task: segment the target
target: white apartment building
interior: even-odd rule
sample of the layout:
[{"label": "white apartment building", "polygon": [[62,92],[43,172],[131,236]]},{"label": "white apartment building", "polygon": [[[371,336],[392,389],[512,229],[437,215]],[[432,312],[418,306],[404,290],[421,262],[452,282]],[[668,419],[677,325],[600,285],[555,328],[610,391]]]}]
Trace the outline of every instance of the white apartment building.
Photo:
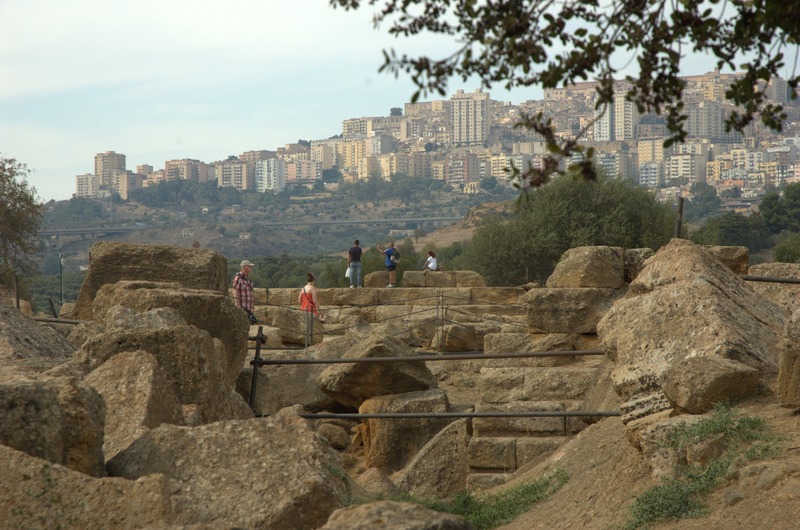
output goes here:
[{"label": "white apartment building", "polygon": [[595,120],[592,129],[594,141],[611,141],[614,139],[615,127],[614,120],[615,118],[614,105],[610,104],[605,107],[600,108],[595,110]]},{"label": "white apartment building", "polygon": [[451,139],[452,145],[459,147],[478,145],[483,145],[488,138],[491,125],[490,102],[490,94],[479,89],[471,93],[466,93],[462,90],[458,90],[450,99],[451,117],[451,126],[452,134]]},{"label": "white apartment building", "polygon": [[259,161],[254,162],[255,182],[256,190],[260,192],[265,192],[280,193],[286,188],[287,173],[286,164],[282,159],[274,158]]},{"label": "white apartment building", "polygon": [[664,181],[663,176],[663,161],[651,160],[639,164],[639,186],[647,188],[656,189],[663,185]]},{"label": "white apartment building", "polygon": [[734,167],[742,167],[749,171],[755,171],[760,163],[763,162],[764,157],[764,153],[760,151],[755,151],[747,149],[732,149],[730,152],[731,159]]},{"label": "white apartment building", "polygon": [[697,155],[691,154],[675,154],[667,157],[665,163],[665,181],[667,185],[673,185],[683,183],[689,184],[699,182],[705,182],[705,177],[706,161]]},{"label": "white apartment building", "polygon": [[620,141],[629,141],[634,140],[637,136],[637,129],[640,117],[636,104],[630,101],[626,100],[625,95],[628,87],[622,87],[615,91],[613,108],[614,116],[614,121],[613,125],[614,135],[613,140]]}]

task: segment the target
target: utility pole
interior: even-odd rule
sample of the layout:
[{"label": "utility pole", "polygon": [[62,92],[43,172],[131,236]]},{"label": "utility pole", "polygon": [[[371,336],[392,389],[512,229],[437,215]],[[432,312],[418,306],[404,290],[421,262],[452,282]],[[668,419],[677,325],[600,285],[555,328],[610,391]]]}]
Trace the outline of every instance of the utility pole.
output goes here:
[{"label": "utility pole", "polygon": [[63,285],[63,248],[59,248],[59,266],[60,288],[60,305],[62,308],[64,304]]}]

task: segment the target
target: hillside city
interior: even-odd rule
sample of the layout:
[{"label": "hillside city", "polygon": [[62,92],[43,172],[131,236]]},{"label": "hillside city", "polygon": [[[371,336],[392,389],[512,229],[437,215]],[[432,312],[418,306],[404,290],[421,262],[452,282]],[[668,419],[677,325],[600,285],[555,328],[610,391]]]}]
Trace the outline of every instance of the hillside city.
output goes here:
[{"label": "hillside city", "polygon": [[742,133],[725,131],[725,120],[735,108],[724,99],[726,88],[737,75],[714,72],[684,78],[687,141],[665,148],[663,144],[668,134],[663,117],[639,113],[635,104],[625,99],[627,83],[617,82],[614,103],[602,114],[594,108],[595,82],[586,82],[559,89],[545,89],[543,100],[529,100],[516,105],[491,99],[489,91],[458,91],[447,100],[410,103],[392,109],[389,116],[344,119],[341,133],[329,138],[287,144],[274,150],[253,150],[215,162],[186,159],[165,161],[162,170],[148,164],[137,165],[135,172],[126,168],[126,155],[112,151],[96,155],[94,172],[76,176],[76,197],[105,197],[116,193],[125,200],[132,190],[172,180],[216,181],[219,187],[232,187],[239,190],[277,193],[300,186],[311,189],[322,184],[329,190],[338,186],[338,179],[323,179],[324,172],[337,169],[346,183],[379,176],[387,179],[397,174],[439,180],[464,193],[479,192],[481,179],[492,176],[504,181],[510,168],[538,167],[548,148],[536,133],[516,126],[522,116],[541,112],[552,119],[563,139],[574,138],[586,129],[581,138],[595,150],[595,162],[605,174],[628,179],[657,192],[660,200],[670,201],[679,194],[689,198],[692,183],[707,183],[724,199],[722,208],[746,214],[766,191],[800,180],[800,103],[791,97],[787,81],[777,78],[766,88],[769,101],[783,105],[787,116],[781,133],[755,122]]}]

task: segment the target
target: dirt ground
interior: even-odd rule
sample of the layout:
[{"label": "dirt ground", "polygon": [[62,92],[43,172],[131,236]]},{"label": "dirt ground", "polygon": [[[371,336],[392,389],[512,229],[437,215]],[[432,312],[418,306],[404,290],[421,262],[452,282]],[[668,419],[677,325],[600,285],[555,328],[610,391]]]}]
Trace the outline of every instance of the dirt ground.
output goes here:
[{"label": "dirt ground", "polygon": [[[499,528],[506,530],[556,529],[619,529],[625,522],[634,499],[647,489],[655,485],[639,452],[624,439],[622,422],[619,418],[608,418],[588,428],[551,457],[532,468],[519,470],[509,484],[533,480],[549,470],[560,468],[568,473],[569,479],[559,491],[513,522]],[[770,432],[780,438],[780,456],[751,463],[759,471],[758,480],[747,480],[734,473],[707,498],[709,514],[701,518],[666,522],[655,525],[652,529],[765,529],[776,530],[800,528],[800,415],[794,409],[780,408],[774,394],[770,392],[736,406],[741,416],[760,417],[766,420]],[[734,489],[741,495],[741,500],[734,504],[724,502]]]}]

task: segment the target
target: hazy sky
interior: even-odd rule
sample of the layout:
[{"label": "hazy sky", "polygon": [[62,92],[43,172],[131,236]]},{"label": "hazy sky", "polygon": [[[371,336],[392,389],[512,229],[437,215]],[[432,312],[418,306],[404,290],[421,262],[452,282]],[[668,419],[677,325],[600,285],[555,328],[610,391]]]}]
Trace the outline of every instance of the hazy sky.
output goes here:
[{"label": "hazy sky", "polygon": [[[331,8],[326,0],[0,0],[0,154],[28,164],[32,172],[30,180],[43,200],[69,198],[75,190],[75,175],[93,172],[94,154],[111,150],[126,154],[128,170],[147,163],[160,170],[167,159],[192,158],[210,162],[249,150],[277,148],[291,142],[324,138],[340,133],[343,119],[388,114],[391,107],[402,107],[414,90],[409,78],[378,72],[384,48],[395,48],[401,52],[442,56],[455,45],[441,38],[394,39],[372,24],[373,7],[352,12]],[[493,87],[492,99],[516,102],[543,97],[539,89],[521,89],[509,94]],[[475,90],[478,83],[464,85],[457,79],[448,86],[448,98],[456,89]]]},{"label": "hazy sky", "polygon": [[[28,164],[32,172],[30,180],[43,200],[69,198],[75,190],[75,175],[93,172],[94,154],[111,150],[126,154],[129,170],[143,163],[162,169],[166,159],[194,158],[209,162],[254,149],[273,149],[291,142],[324,138],[340,133],[344,118],[389,114],[390,107],[402,107],[414,90],[408,78],[379,73],[383,48],[394,47],[407,53],[444,44],[440,42],[393,39],[382,29],[373,29],[371,8],[351,12],[331,8],[326,0],[9,0],[0,0],[0,154]],[[492,97],[516,102],[542,96],[535,89],[506,95],[497,90]],[[453,85],[451,91],[478,87]]]}]

